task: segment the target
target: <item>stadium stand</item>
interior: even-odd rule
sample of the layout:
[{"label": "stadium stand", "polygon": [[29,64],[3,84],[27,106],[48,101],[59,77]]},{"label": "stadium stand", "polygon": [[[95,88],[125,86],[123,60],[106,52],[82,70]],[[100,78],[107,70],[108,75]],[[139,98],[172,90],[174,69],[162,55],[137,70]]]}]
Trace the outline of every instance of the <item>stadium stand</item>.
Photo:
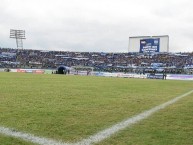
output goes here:
[{"label": "stadium stand", "polygon": [[155,71],[157,72],[161,72],[165,69],[167,73],[174,74],[193,74],[193,53],[153,53],[149,54],[141,53],[115,53],[93,52],[79,52],[57,51],[50,51],[34,50],[22,49],[0,48],[0,68],[30,68],[51,69],[55,69],[62,65],[70,67],[75,66],[81,66],[90,67],[94,68],[94,71],[116,72],[135,73],[150,73]]}]

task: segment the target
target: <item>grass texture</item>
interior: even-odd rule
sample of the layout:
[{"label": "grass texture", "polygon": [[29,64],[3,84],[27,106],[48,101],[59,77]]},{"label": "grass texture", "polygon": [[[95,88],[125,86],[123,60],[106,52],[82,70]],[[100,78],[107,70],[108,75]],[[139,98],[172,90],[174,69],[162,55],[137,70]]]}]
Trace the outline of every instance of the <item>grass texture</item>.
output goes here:
[{"label": "grass texture", "polygon": [[[60,140],[67,142],[76,142],[111,126],[131,116],[135,115],[167,101],[177,96],[185,93],[193,89],[193,81],[187,81],[161,80],[137,79],[115,78],[84,76],[28,74],[20,73],[0,73],[0,126],[12,128],[39,136]],[[191,95],[179,103],[173,105],[157,113],[150,118],[139,123],[133,126],[133,128],[129,128],[98,144],[131,144],[135,145],[148,144],[193,144],[193,140],[185,137],[189,134],[193,134],[192,128],[193,121],[192,114],[193,96]],[[32,143],[27,143],[20,140],[0,135],[0,144],[11,145],[23,144],[30,145]],[[180,129],[181,125],[184,128]],[[180,138],[180,135],[185,136]]]}]

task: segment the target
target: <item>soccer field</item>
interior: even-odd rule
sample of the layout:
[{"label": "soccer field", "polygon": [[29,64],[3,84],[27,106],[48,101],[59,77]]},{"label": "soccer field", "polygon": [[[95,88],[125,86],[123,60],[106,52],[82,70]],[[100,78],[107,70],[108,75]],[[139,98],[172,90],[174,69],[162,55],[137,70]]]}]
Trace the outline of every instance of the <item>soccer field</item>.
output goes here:
[{"label": "soccer field", "polygon": [[[0,127],[5,127],[20,132],[28,133],[38,137],[48,138],[65,143],[76,143],[110,127],[122,121],[152,108],[193,90],[193,81],[187,81],[158,80],[138,79],[112,78],[85,76],[57,75],[44,75],[17,73],[0,73]],[[114,134],[108,138],[96,144],[113,145],[111,144],[140,145],[144,144],[149,145],[184,144],[189,145],[193,144],[192,133],[193,135],[193,119],[192,115],[193,109],[193,92],[168,107],[162,109],[154,114],[143,120]],[[29,145],[34,144],[20,138],[16,138],[8,136],[0,132],[0,144],[5,145]]]}]

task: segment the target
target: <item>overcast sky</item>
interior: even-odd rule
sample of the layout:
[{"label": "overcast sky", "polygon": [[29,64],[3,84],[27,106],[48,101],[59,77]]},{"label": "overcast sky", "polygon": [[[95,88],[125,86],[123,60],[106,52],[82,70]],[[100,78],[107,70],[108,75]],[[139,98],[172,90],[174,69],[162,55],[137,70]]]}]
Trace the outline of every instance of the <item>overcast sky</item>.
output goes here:
[{"label": "overcast sky", "polygon": [[129,37],[134,36],[168,35],[170,40],[170,51],[181,52],[193,52],[193,0],[0,0],[0,47],[16,48],[16,44],[14,39],[10,39],[9,36],[10,29],[20,29],[26,31],[26,40],[24,40],[24,48],[27,49],[55,50],[72,51],[103,52],[128,52],[128,43]]}]

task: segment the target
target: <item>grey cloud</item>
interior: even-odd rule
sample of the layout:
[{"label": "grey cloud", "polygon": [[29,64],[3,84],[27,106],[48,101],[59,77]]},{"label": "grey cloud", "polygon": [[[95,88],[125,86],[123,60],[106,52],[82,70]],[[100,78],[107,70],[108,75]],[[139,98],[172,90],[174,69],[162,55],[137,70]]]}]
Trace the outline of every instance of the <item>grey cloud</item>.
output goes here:
[{"label": "grey cloud", "polygon": [[[111,0],[113,1],[104,0],[105,4],[101,1],[91,0],[90,1],[84,0],[80,6],[78,5],[78,1],[72,1],[77,3],[75,4],[66,1],[64,2],[60,0],[56,4],[54,0],[49,0],[48,5],[46,0],[42,0],[40,6],[36,9],[37,0],[32,2],[28,0],[22,8],[22,9],[27,10],[23,12],[16,9],[11,11],[11,7],[7,8],[9,3],[4,0],[2,5],[0,7],[0,38],[1,40],[0,47],[15,47],[14,40],[9,39],[9,28],[21,29],[25,29],[27,38],[24,42],[24,47],[28,49],[49,49],[75,51],[90,51],[127,52],[128,48],[128,42],[129,36],[152,35],[170,35],[170,45],[172,51],[192,51],[193,42],[191,41],[192,37],[193,16],[192,1],[190,0],[169,0],[171,1],[161,0],[156,1],[150,0],[144,1],[138,0],[134,1],[125,1]],[[27,2],[32,4],[27,6],[29,10],[24,9]],[[19,0],[17,2],[23,2],[25,1]],[[88,2],[89,6],[84,5]],[[92,2],[96,2],[93,5]]]}]

